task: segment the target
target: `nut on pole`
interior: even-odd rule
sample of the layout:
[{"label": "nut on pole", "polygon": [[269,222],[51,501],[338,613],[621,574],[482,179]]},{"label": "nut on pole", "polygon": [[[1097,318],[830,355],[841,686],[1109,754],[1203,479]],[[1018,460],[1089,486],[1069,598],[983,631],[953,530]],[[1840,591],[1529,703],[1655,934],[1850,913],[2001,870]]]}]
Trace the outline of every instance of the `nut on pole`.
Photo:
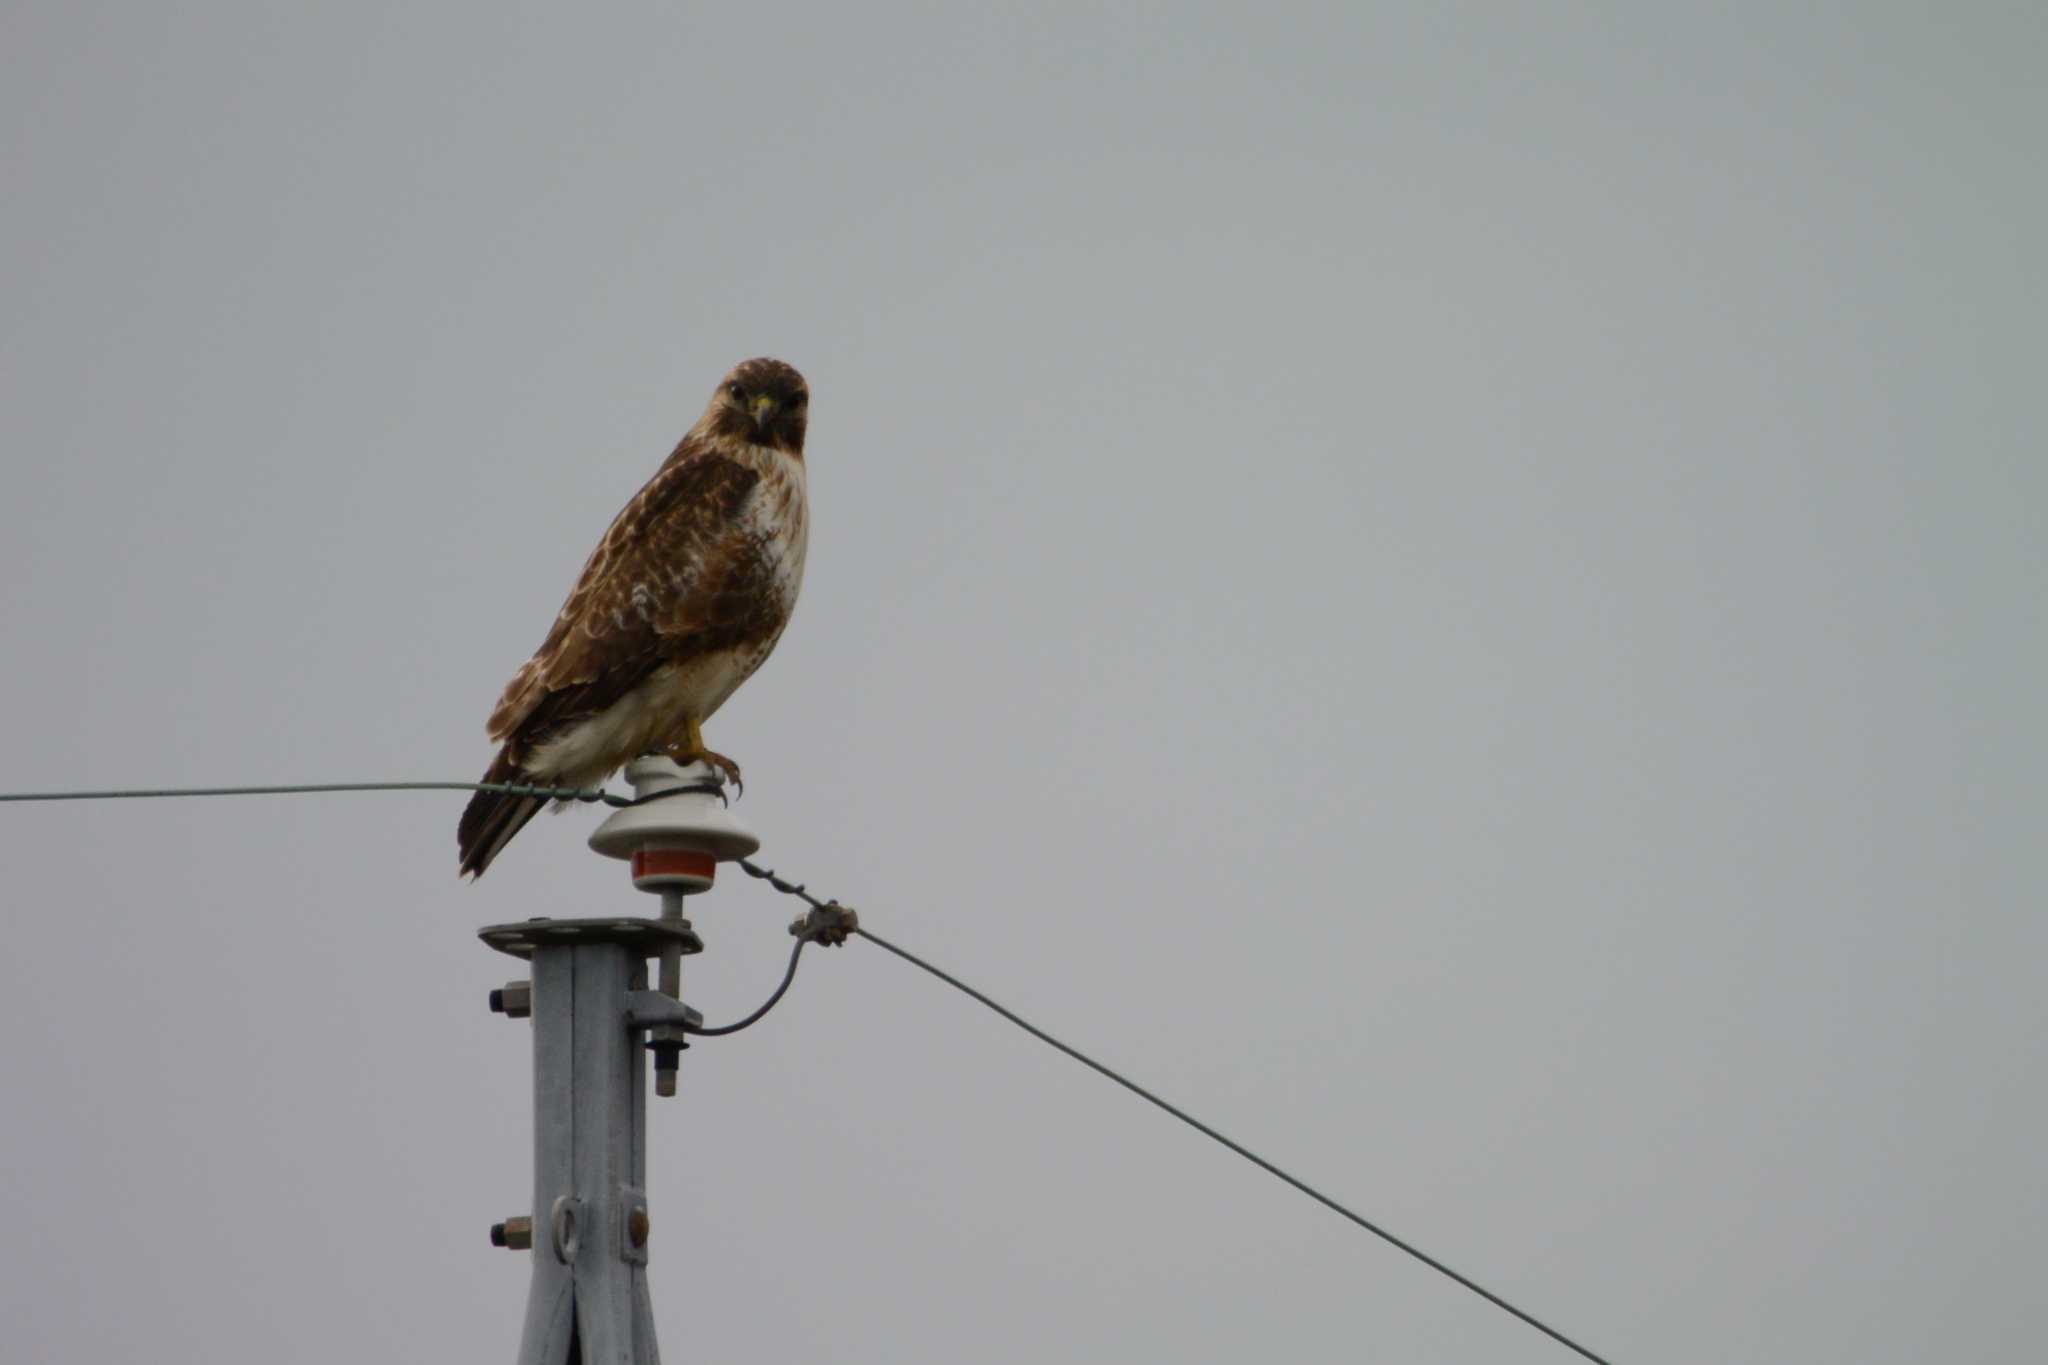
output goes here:
[{"label": "nut on pole", "polygon": [[489,992],[489,1008],[510,1018],[530,1017],[532,996],[530,981],[517,980]]}]

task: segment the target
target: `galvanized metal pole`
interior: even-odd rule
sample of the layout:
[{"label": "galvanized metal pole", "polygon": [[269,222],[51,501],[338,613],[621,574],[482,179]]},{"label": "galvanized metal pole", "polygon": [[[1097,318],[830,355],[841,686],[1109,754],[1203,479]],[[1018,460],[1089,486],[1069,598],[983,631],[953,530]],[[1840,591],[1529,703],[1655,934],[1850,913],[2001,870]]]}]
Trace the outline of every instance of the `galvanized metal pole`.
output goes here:
[{"label": "galvanized metal pole", "polygon": [[[479,935],[493,948],[531,960],[531,979],[492,993],[492,1008],[532,1019],[535,1112],[533,1212],[493,1227],[493,1242],[533,1252],[533,1265],[518,1365],[659,1365],[646,1271],[652,1227],[646,1183],[646,1069],[641,1052],[652,1048],[670,1093],[687,1030],[702,1019],[678,999],[681,957],[704,947],[682,912],[682,895],[710,888],[717,861],[747,856],[760,842],[730,819],[712,769],[681,770],[668,760],[641,759],[626,770],[644,803],[619,811],[591,837],[594,849],[631,861],[636,887],[664,895],[663,918],[541,919],[488,927]],[[660,959],[662,992],[647,990],[648,958]]]}]

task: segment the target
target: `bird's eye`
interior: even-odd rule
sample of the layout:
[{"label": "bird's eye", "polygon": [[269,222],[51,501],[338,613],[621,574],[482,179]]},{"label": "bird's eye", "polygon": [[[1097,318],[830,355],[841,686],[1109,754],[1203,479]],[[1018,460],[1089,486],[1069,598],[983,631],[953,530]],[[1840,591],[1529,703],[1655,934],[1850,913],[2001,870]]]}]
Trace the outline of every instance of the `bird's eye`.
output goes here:
[{"label": "bird's eye", "polygon": [[726,392],[734,401],[743,401],[745,396],[743,387],[737,381],[726,385]]}]

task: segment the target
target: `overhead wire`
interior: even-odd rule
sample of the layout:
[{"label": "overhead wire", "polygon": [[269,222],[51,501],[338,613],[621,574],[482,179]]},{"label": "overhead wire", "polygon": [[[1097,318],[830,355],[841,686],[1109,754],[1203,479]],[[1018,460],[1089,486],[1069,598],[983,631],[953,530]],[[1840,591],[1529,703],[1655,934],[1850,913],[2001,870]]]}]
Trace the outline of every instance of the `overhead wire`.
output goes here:
[{"label": "overhead wire", "polygon": [[440,781],[412,781],[169,788],[0,793],[0,802],[33,802],[200,797],[292,795],[304,794],[404,791],[453,791],[490,792],[620,806],[633,805],[633,800],[595,789],[548,787],[517,784]]},{"label": "overhead wire", "polygon": [[[1433,1256],[1353,1210],[1109,1066],[1065,1042],[945,970],[865,928],[856,926],[849,931],[960,991],[1034,1037],[1121,1086],[1346,1219],[1383,1240],[1589,1360],[1610,1365],[1603,1357]],[[744,859],[741,867],[787,894],[798,896],[816,908],[823,905],[800,884],[792,884]]]},{"label": "overhead wire", "polygon": [[[741,869],[781,893],[797,897],[821,914],[847,916],[841,936],[858,936],[963,993],[1027,1033],[1124,1088],[1320,1204],[1597,1365],[1611,1365],[1602,1356],[1435,1257],[1360,1214],[1107,1065],[1058,1038],[952,974],[862,926],[836,901],[820,900],[801,883],[794,883],[747,859],[739,859]],[[516,784],[422,781],[0,793],[0,802],[29,802],[401,791],[486,791],[629,808],[641,801],[597,789],[539,787]],[[713,1028],[693,1027],[689,1031],[696,1036],[719,1036],[736,1032],[762,1019],[785,995],[793,981],[802,950],[813,936],[792,925],[798,936],[781,983],[760,1009],[732,1024]]]}]

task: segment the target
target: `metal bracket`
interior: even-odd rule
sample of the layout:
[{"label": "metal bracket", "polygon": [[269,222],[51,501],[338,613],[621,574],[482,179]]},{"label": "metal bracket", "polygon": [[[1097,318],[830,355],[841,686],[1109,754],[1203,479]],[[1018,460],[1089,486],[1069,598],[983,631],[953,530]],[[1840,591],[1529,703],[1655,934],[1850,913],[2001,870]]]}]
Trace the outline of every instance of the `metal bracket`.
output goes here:
[{"label": "metal bracket", "polygon": [[629,1029],[642,1029],[666,1026],[687,1027],[701,1027],[703,1020],[701,1012],[661,992],[649,990],[633,990],[626,993],[625,1023]]}]

